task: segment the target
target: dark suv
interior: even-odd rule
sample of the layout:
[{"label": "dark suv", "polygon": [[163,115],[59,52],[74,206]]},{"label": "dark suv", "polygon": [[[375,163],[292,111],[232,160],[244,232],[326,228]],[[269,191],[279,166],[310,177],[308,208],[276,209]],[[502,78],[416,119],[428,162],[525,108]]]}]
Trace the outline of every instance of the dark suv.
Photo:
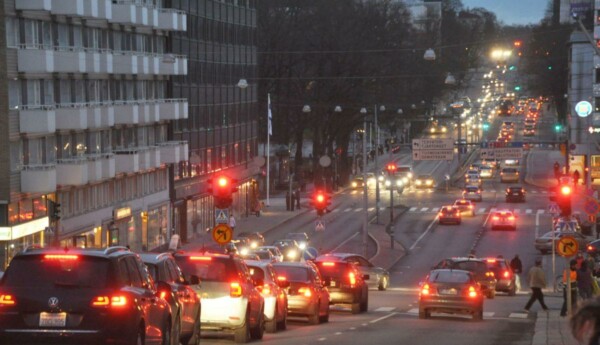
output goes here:
[{"label": "dark suv", "polygon": [[457,269],[472,272],[477,282],[481,287],[483,293],[490,299],[495,297],[495,293],[497,281],[494,273],[488,269],[486,261],[483,259],[474,258],[454,257],[456,258],[445,259],[439,262],[433,269]]},{"label": "dark suv", "polygon": [[343,261],[324,255],[316,258],[315,262],[324,281],[330,292],[330,304],[347,304],[351,305],[351,310],[353,314],[368,311],[368,287],[367,282],[370,278],[369,275],[362,275],[355,264]]},{"label": "dark suv", "polygon": [[139,255],[145,264],[150,274],[156,282],[164,282],[170,285],[171,289],[171,293],[165,293],[164,299],[170,304],[174,321],[172,324],[172,337],[185,345],[200,344],[200,316],[201,308],[200,299],[190,285],[195,285],[199,284],[199,279],[193,279],[189,282],[185,280],[181,271],[174,259],[172,253],[144,253]]},{"label": "dark suv", "polygon": [[501,257],[496,258],[490,258],[486,259],[487,266],[489,271],[493,272],[497,282],[495,289],[498,292],[506,292],[510,296],[515,296],[517,291],[516,282],[516,277],[511,268],[507,260]]},{"label": "dark suv", "polygon": [[67,250],[43,248],[29,249],[16,255],[12,260],[8,269],[0,282],[0,337],[3,343],[22,344],[30,342],[43,343],[50,342],[84,344],[171,344],[171,309],[168,302],[159,296],[170,292],[170,286],[163,283],[155,284],[138,255],[123,247],[111,247],[104,250],[92,249],[71,249]]}]

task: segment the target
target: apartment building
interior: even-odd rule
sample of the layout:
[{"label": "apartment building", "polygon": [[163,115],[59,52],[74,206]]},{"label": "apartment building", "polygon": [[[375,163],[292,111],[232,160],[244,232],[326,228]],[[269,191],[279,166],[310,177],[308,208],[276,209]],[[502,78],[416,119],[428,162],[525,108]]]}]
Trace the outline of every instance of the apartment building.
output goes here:
[{"label": "apartment building", "polygon": [[[185,76],[176,76],[171,79],[170,95],[174,98],[186,98],[189,103],[189,118],[173,122],[173,135],[176,140],[181,140],[189,143],[190,159],[173,166],[173,226],[184,242],[214,226],[215,217],[212,198],[207,192],[207,179],[217,173],[222,173],[238,180],[239,192],[235,193],[233,206],[231,210],[236,218],[251,215],[252,206],[258,202],[257,183],[255,179],[259,172],[259,167],[253,163],[258,148],[257,75],[257,29],[256,0],[170,0],[171,7],[186,12],[188,17],[188,30],[184,32],[171,32],[170,47],[174,53],[189,56],[189,73]],[[247,87],[242,88],[237,85],[241,78],[247,80]]]},{"label": "apartment building", "polygon": [[[109,245],[128,245],[137,250],[157,248],[167,242],[172,228],[169,188],[169,168],[188,158],[188,143],[170,140],[169,123],[189,117],[186,99],[169,97],[169,80],[175,76],[187,76],[188,57],[172,53],[169,37],[172,32],[186,32],[188,22],[186,13],[169,7],[163,0],[5,0],[0,8],[0,17],[4,22],[0,39],[0,129],[0,265],[5,266],[15,252],[32,245],[46,245],[57,236],[62,246],[99,247]],[[60,204],[60,220],[54,221],[49,217],[48,200]]]}]

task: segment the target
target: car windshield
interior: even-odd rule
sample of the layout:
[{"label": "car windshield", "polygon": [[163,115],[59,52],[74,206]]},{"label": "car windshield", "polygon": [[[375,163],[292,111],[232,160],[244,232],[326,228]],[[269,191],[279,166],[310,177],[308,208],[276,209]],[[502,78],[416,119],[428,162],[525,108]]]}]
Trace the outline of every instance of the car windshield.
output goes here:
[{"label": "car windshield", "polygon": [[214,282],[225,282],[237,278],[237,272],[235,268],[234,263],[231,259],[227,258],[213,257],[198,257],[176,256],[177,262],[187,281],[193,275],[198,276],[201,281]]},{"label": "car windshield", "polygon": [[278,276],[282,276],[286,278],[287,281],[294,282],[305,282],[309,281],[308,268],[306,267],[293,266],[281,265],[275,265],[274,267],[276,272]]},{"label": "car windshield", "polygon": [[267,260],[271,259],[271,254],[269,251],[265,250],[260,250],[262,251],[255,251],[250,253],[256,255],[262,260]]},{"label": "car windshield", "polygon": [[451,207],[445,207],[442,209],[442,213],[453,213],[457,210]]},{"label": "car windshield", "polygon": [[466,272],[457,271],[449,270],[438,270],[432,272],[429,277],[429,282],[436,283],[467,283],[471,280],[469,274]]},{"label": "car windshield", "polygon": [[111,280],[109,276],[110,261],[104,258],[88,256],[71,255],[63,255],[64,260],[58,255],[48,259],[45,255],[28,255],[14,258],[11,263],[3,278],[3,285],[7,287],[20,287],[27,288],[31,287],[45,289],[56,287],[73,288],[104,288],[110,285]]}]

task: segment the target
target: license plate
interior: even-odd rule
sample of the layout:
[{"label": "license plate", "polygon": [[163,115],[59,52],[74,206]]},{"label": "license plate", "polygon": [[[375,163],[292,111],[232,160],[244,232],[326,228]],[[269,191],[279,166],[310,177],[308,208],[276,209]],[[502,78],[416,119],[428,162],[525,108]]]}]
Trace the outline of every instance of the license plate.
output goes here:
[{"label": "license plate", "polygon": [[515,195],[519,195],[519,193],[518,192],[514,192],[511,194]]},{"label": "license plate", "polygon": [[335,281],[331,281],[330,283],[330,287],[336,287],[336,282]]},{"label": "license plate", "polygon": [[66,325],[66,318],[67,314],[65,313],[50,313],[42,312],[41,314],[40,312],[40,317],[39,326],[42,327],[65,327]]},{"label": "license plate", "polygon": [[442,289],[440,290],[440,294],[449,295],[457,295],[457,290],[453,288],[451,289]]}]

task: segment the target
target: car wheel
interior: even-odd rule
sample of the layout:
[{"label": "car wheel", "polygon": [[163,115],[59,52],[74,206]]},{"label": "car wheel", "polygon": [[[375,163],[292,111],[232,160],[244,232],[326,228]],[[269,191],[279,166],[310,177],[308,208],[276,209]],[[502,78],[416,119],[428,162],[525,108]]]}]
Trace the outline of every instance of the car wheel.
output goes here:
[{"label": "car wheel", "polygon": [[329,321],[329,317],[330,313],[329,312],[329,307],[326,314],[326,315],[320,317],[320,322],[323,323],[328,323]]},{"label": "car wheel", "polygon": [[419,319],[428,319],[430,316],[430,314],[428,310],[426,309],[419,309],[419,313],[418,315]]},{"label": "car wheel", "polygon": [[482,310],[478,310],[473,313],[473,320],[476,321],[482,321],[483,319],[483,312]]},{"label": "car wheel", "polygon": [[172,335],[171,331],[171,327],[172,327],[170,322],[168,322],[166,327],[164,328],[162,340],[161,344],[164,345],[171,345],[172,338],[171,335]]},{"label": "car wheel", "polygon": [[309,324],[314,325],[318,325],[320,322],[320,304],[319,302],[316,306],[314,313],[308,317],[309,321]]},{"label": "car wheel", "polygon": [[383,291],[385,291],[387,288],[389,284],[389,277],[385,275],[380,279],[378,290]]},{"label": "car wheel", "polygon": [[360,303],[360,312],[367,312],[368,310],[368,302],[369,304],[368,296],[368,292],[366,296],[366,297],[363,298]]},{"label": "car wheel", "polygon": [[249,321],[249,312],[247,312],[246,315],[243,326],[235,330],[234,337],[234,341],[237,343],[246,343],[250,340]]},{"label": "car wheel", "polygon": [[181,342],[185,345],[199,345],[200,343],[200,336],[201,338],[200,329],[201,325],[200,324],[200,317],[201,313],[199,309],[196,318],[196,320],[193,327],[194,327],[192,335],[188,338],[182,341],[184,342]]},{"label": "car wheel", "polygon": [[[281,321],[277,322],[277,326],[279,330],[283,330],[287,329],[287,314],[288,312],[287,307],[284,310],[283,318]],[[286,304],[287,306],[287,301],[286,300]]]},{"label": "car wheel", "polygon": [[170,343],[172,345],[179,345],[180,341],[181,333],[181,325],[180,318],[179,314],[176,318],[172,328]]},{"label": "car wheel", "polygon": [[258,339],[258,340],[262,339],[265,331],[265,330],[264,307],[262,307],[259,316],[256,326],[251,328],[250,331],[250,335],[252,339]]},{"label": "car wheel", "polygon": [[273,320],[269,321],[265,321],[265,331],[268,333],[276,333],[278,329],[278,321],[277,323],[278,317],[278,312],[277,314],[278,308],[278,304],[276,304],[274,309],[275,309]]}]

